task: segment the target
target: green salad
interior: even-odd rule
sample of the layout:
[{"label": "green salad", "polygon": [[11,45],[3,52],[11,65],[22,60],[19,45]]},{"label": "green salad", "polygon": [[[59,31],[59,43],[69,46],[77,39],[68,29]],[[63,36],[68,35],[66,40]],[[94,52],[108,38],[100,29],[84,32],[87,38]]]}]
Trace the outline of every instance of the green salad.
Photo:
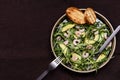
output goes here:
[{"label": "green salad", "polygon": [[96,59],[95,57],[95,53],[98,52],[98,51],[108,37],[111,33],[108,26],[101,21],[102,20],[97,19],[95,23],[93,24],[77,24],[66,18],[67,19],[62,20],[62,22],[61,22],[55,27],[52,38],[53,46],[54,51],[57,56],[61,56],[63,60],[62,59],[62,63],[68,67],[73,69],[76,70],[82,71],[86,71],[90,70],[95,69],[97,70],[101,65],[102,64],[108,59],[108,56],[112,48],[112,42],[103,50],[100,56]]}]

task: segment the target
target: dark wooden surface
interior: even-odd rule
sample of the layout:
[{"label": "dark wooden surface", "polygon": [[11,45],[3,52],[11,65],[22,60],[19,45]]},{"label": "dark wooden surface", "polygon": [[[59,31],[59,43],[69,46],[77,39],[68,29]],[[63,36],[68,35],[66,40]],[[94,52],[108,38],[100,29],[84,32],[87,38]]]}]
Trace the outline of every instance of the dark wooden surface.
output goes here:
[{"label": "dark wooden surface", "polygon": [[[0,80],[34,80],[46,69],[48,65],[54,58],[54,57],[51,51],[50,42],[50,36],[52,28],[54,24],[59,17],[64,14],[67,7],[73,6],[81,8],[84,8],[91,7],[102,14],[107,17],[114,27],[114,30],[120,23],[120,0],[0,0]],[[120,74],[120,32],[116,35],[117,39],[117,43],[116,48],[114,55],[115,56],[104,68],[100,69],[97,73],[95,72],[87,74],[81,74],[72,72],[66,69],[62,66],[61,65],[55,70],[49,73],[43,80],[119,80]]]}]

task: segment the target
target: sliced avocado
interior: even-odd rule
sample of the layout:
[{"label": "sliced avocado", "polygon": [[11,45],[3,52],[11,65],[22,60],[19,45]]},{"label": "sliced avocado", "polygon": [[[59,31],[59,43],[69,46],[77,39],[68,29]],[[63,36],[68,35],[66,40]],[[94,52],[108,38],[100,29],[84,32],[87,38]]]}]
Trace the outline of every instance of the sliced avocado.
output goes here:
[{"label": "sliced avocado", "polygon": [[76,40],[78,38],[75,34],[74,37]]},{"label": "sliced avocado", "polygon": [[96,42],[93,40],[91,40],[87,38],[85,38],[85,43],[88,44],[94,44]]},{"label": "sliced avocado", "polygon": [[74,62],[80,60],[81,60],[81,56],[75,53],[71,53],[72,55],[71,61],[72,60]]},{"label": "sliced avocado", "polygon": [[62,32],[67,31],[69,29],[74,27],[76,25],[74,24],[69,24],[67,25],[62,28]]},{"label": "sliced avocado", "polygon": [[59,45],[65,55],[67,53],[68,51],[67,45],[66,47],[63,43],[62,43],[59,44]]},{"label": "sliced avocado", "polygon": [[94,39],[92,40],[91,40],[87,38],[85,38],[85,43],[88,44],[93,44],[97,41],[99,40],[99,34],[96,34]]},{"label": "sliced avocado", "polygon": [[104,39],[106,34],[107,36],[107,33],[102,32],[101,35]]},{"label": "sliced avocado", "polygon": [[87,37],[86,39],[85,37],[85,43],[88,44],[89,44],[88,41]]},{"label": "sliced avocado", "polygon": [[95,42],[95,40],[89,40],[88,43],[90,44],[94,44]]},{"label": "sliced avocado", "polygon": [[99,34],[96,34],[94,40],[97,41],[99,40]]},{"label": "sliced avocado", "polygon": [[102,53],[98,58],[96,61],[96,62],[100,62],[102,60],[106,57],[105,54]]},{"label": "sliced avocado", "polygon": [[99,40],[97,41],[101,42],[103,40],[101,35],[100,37],[99,35]]},{"label": "sliced avocado", "polygon": [[82,37],[85,37],[86,33],[84,32],[82,32]]}]

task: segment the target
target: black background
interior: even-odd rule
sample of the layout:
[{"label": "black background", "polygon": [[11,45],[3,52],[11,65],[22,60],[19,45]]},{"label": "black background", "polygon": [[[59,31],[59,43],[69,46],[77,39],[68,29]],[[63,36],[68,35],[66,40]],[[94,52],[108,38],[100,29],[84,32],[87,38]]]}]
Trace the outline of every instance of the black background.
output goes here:
[{"label": "black background", "polygon": [[[51,51],[50,42],[50,36],[52,28],[54,24],[59,17],[65,13],[66,8],[73,6],[80,8],[84,8],[91,7],[105,16],[110,21],[114,28],[114,29],[119,25],[120,21],[120,0],[0,0],[0,80],[34,80],[46,69],[48,65],[54,58],[54,57]],[[75,73],[70,71],[66,69],[62,66],[61,65],[55,70],[49,73],[44,79],[45,80],[119,80],[120,74],[120,32],[116,35],[117,39],[117,43],[116,48],[114,55],[114,58],[104,67],[97,72],[86,74]]]}]

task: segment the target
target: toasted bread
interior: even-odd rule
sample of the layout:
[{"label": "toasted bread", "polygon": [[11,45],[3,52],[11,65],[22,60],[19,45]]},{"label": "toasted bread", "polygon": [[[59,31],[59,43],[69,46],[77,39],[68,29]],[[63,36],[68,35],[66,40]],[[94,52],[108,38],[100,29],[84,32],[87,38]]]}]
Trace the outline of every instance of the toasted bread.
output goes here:
[{"label": "toasted bread", "polygon": [[84,13],[86,21],[90,24],[94,24],[96,21],[96,16],[94,10],[91,8],[87,8]]},{"label": "toasted bread", "polygon": [[84,13],[82,11],[75,7],[69,7],[68,9],[67,7],[66,14],[73,22],[74,22],[78,24],[85,24],[86,23]]}]

